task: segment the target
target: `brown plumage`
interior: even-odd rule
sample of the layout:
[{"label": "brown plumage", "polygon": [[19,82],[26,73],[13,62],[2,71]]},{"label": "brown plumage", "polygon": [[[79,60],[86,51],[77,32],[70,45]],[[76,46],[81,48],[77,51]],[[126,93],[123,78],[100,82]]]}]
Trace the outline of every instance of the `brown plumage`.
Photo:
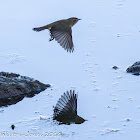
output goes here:
[{"label": "brown plumage", "polygon": [[72,124],[70,123],[80,124],[84,122],[85,120],[81,117],[77,115],[77,94],[75,94],[75,91],[70,90],[70,92],[66,91],[68,92],[64,93],[65,94],[60,97],[62,98],[59,98],[59,100],[56,105],[54,109],[54,112],[53,119],[59,121],[61,125],[62,124]]},{"label": "brown plumage", "polygon": [[71,31],[72,26],[74,26],[80,19],[74,17],[72,18],[66,19],[57,21],[47,25],[41,27],[35,28],[33,28],[33,30],[38,32],[43,30],[48,29],[50,32],[51,37],[49,41],[52,41],[54,39],[66,50],[68,51],[66,52],[72,52],[74,51],[74,47],[72,39],[72,29]]}]

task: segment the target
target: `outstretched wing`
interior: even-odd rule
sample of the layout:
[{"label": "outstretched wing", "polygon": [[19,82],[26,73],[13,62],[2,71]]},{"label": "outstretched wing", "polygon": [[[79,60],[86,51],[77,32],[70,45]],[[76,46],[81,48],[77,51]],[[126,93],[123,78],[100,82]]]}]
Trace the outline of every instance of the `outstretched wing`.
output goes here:
[{"label": "outstretched wing", "polygon": [[55,38],[56,41],[66,50],[70,52],[73,52],[74,51],[74,47],[72,39],[72,32],[71,27],[66,27],[62,25],[58,24],[57,24],[53,26],[52,26],[50,30],[51,35],[54,39]]},{"label": "outstretched wing", "polygon": [[71,119],[77,115],[77,94],[74,93],[74,91],[70,90],[70,92],[66,91],[68,92],[64,93],[64,96],[63,94],[57,103],[54,109],[54,114],[53,119],[59,121],[63,122],[63,121]]}]

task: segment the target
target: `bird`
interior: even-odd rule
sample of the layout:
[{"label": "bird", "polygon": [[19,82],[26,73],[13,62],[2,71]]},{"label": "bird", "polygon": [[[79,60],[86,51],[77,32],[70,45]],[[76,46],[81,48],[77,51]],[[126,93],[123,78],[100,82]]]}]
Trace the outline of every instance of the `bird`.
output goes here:
[{"label": "bird", "polygon": [[60,97],[55,107],[54,108],[53,120],[56,120],[60,122],[59,124],[66,124],[70,125],[71,123],[80,124],[84,122],[85,121],[87,121],[81,117],[77,115],[77,94],[74,93],[76,92],[73,90],[68,91],[63,93],[65,94],[61,95],[61,99]]},{"label": "bird", "polygon": [[74,51],[74,46],[72,38],[72,30],[71,28],[80,20],[82,20],[75,17],[71,17],[71,18],[60,20],[49,24],[44,26],[40,27],[33,28],[33,30],[37,32],[47,29],[51,32],[50,33],[51,38],[48,40],[51,41],[55,39],[60,45],[63,48],[68,52],[70,52],[70,53]]}]

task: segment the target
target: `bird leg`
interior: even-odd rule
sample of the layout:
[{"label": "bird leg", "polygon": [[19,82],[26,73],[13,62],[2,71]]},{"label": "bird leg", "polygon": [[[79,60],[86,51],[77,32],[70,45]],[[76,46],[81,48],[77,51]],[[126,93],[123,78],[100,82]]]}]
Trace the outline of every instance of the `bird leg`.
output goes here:
[{"label": "bird leg", "polygon": [[50,37],[49,41],[52,41],[54,38],[52,34],[50,32],[51,39]]}]

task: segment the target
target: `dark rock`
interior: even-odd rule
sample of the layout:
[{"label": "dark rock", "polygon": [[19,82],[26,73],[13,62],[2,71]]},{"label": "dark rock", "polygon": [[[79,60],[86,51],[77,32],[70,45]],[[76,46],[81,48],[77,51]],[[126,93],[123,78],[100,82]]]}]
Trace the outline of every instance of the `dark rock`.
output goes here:
[{"label": "dark rock", "polygon": [[116,66],[113,66],[112,69],[116,69],[114,70],[120,69]]},{"label": "dark rock", "polygon": [[132,75],[139,76],[140,74],[140,73],[135,73]]},{"label": "dark rock", "polygon": [[126,71],[134,74],[134,75],[138,75],[140,72],[140,61],[136,62],[132,65],[127,68]]},{"label": "dark rock", "polygon": [[4,72],[0,72],[0,107],[9,105],[14,104],[20,101],[25,97],[33,97],[34,95],[39,93],[44,90],[48,87],[50,87],[50,85],[48,84],[44,84],[38,81],[39,80],[33,80],[35,79],[24,76],[20,76],[19,74]]},{"label": "dark rock", "polygon": [[16,125],[11,125],[12,130],[14,130],[15,126]]},{"label": "dark rock", "polygon": [[57,103],[54,109],[53,121],[54,120],[56,120],[60,122],[60,124],[72,124],[70,123],[80,124],[84,122],[85,120],[81,117],[77,115],[77,94],[73,93],[75,92],[70,90],[70,92],[66,91],[68,92],[64,93],[64,96],[63,94]]}]

